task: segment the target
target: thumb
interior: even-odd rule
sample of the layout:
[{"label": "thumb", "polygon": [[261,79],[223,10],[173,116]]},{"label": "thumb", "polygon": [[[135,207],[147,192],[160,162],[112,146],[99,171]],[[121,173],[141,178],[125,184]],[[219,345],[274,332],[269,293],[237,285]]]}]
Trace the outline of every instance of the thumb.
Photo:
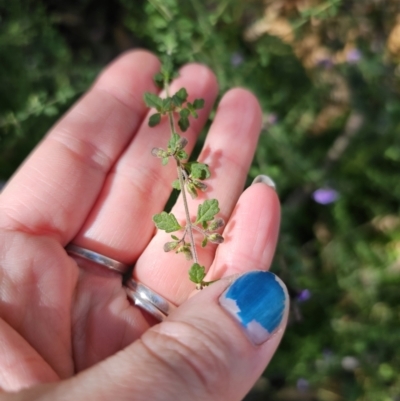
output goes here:
[{"label": "thumb", "polygon": [[286,287],[273,273],[262,271],[252,271],[231,280],[227,279],[219,281],[192,297],[182,305],[162,323],[151,328],[140,339],[119,353],[61,385],[69,387],[62,389],[63,395],[68,394],[73,400],[136,400],[172,401],[181,400],[241,400],[260,376],[275,352],[283,334],[287,319],[289,302]]},{"label": "thumb", "polygon": [[240,276],[234,280],[221,280],[192,297],[180,307],[165,321],[149,330],[137,341],[123,351],[82,375],[79,380],[89,380],[98,387],[92,388],[90,397],[86,396],[86,400],[92,399],[139,400],[241,400],[259,377],[274,354],[283,334],[287,319],[289,302],[285,285],[271,272],[253,271]]}]

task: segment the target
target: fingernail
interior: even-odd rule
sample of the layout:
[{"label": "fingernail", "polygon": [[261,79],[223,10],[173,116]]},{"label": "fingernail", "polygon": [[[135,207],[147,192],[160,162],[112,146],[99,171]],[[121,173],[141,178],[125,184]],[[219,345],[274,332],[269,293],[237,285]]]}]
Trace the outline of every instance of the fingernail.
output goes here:
[{"label": "fingernail", "polygon": [[222,307],[240,323],[249,339],[256,345],[262,344],[270,338],[283,320],[288,301],[288,297],[286,287],[280,279],[275,274],[264,271],[253,271],[243,275],[236,279],[220,297],[219,302]]},{"label": "fingernail", "polygon": [[252,185],[258,183],[263,183],[269,186],[275,190],[276,190],[276,185],[275,183],[269,176],[265,175],[259,175],[253,180]]}]

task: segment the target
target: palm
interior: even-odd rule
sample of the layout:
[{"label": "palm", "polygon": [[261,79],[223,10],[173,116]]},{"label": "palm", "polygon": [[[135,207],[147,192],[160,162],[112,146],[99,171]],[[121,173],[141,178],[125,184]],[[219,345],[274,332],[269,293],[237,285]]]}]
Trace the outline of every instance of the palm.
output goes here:
[{"label": "palm", "polygon": [[[126,263],[135,263],[134,275],[137,279],[177,305],[183,302],[194,288],[187,278],[188,262],[178,256],[163,253],[162,246],[167,237],[162,233],[155,234],[151,216],[163,209],[170,193],[170,184],[176,172],[172,165],[162,168],[158,160],[149,156],[151,149],[166,142],[169,134],[164,124],[151,131],[143,121],[145,110],[141,97],[144,91],[155,90],[151,78],[160,67],[154,57],[146,53],[136,52],[125,56],[107,70],[86,97],[56,126],[0,197],[0,229],[3,259],[1,264],[0,322],[6,333],[0,340],[7,352],[7,357],[0,360],[0,387],[11,388],[67,377],[113,354],[135,340],[154,322],[127,301],[120,276],[103,268],[76,262],[66,254],[64,247],[69,241]],[[213,197],[219,198],[222,215],[228,223],[224,234],[228,239],[215,256],[215,248],[203,249],[200,257],[204,265],[211,266],[208,279],[239,272],[243,269],[266,267],[271,260],[276,241],[279,218],[277,198],[268,188],[255,186],[238,200],[256,144],[260,122],[260,114],[256,99],[243,90],[231,91],[222,102],[200,157],[201,161],[211,164],[212,176],[210,183]],[[206,119],[217,92],[215,77],[203,67],[193,65],[184,69],[173,90],[186,86],[191,96],[205,98],[207,107],[186,135],[192,145]],[[178,199],[174,212],[177,217],[183,216],[182,205]],[[14,370],[8,368],[15,361],[19,361]],[[266,206],[275,211],[264,215]],[[191,201],[191,210],[195,210],[197,201]]]}]

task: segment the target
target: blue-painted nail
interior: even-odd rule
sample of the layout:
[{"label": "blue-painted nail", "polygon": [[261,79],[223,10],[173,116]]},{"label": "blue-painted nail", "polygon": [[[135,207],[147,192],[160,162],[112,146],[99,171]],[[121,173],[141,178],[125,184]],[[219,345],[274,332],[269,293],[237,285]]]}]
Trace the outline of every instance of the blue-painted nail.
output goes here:
[{"label": "blue-painted nail", "polygon": [[284,317],[288,301],[288,297],[286,287],[278,277],[272,273],[264,271],[252,271],[237,278],[219,298],[220,305],[238,321],[244,329],[247,335],[254,344],[258,345],[268,340],[280,325]]}]

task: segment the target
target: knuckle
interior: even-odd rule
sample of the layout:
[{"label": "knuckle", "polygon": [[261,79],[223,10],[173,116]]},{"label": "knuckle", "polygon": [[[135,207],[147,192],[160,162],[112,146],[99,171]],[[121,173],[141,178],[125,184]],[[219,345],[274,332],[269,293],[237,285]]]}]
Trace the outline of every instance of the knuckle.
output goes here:
[{"label": "knuckle", "polygon": [[156,326],[142,337],[142,341],[146,348],[162,362],[168,369],[170,373],[182,381],[187,385],[197,394],[202,393],[208,394],[211,399],[218,399],[218,392],[225,388],[228,384],[230,374],[229,361],[227,347],[220,335],[209,330],[209,322],[200,323],[198,319],[195,324],[179,322],[164,322],[162,325]]}]

